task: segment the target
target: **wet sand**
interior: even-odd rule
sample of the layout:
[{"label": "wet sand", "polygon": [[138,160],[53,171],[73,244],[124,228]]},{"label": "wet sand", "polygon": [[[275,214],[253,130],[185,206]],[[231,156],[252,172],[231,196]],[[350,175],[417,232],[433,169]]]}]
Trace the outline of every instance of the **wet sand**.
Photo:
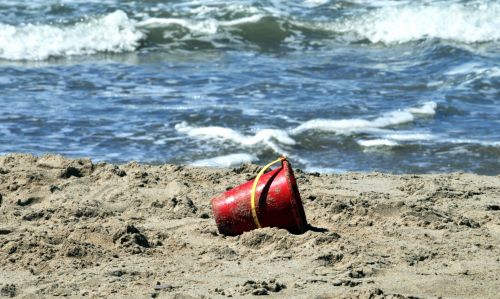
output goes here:
[{"label": "wet sand", "polygon": [[498,298],[500,291],[500,176],[480,176],[472,174],[394,175],[376,173],[351,173],[336,175],[296,172],[297,181],[311,229],[304,234],[294,235],[280,229],[266,228],[231,237],[219,236],[210,207],[210,199],[230,188],[254,178],[260,168],[255,164],[232,169],[213,169],[171,165],[149,166],[132,162],[125,165],[94,163],[87,159],[69,159],[52,155],[40,157],[17,154],[0,157],[0,297],[38,298],[59,296],[97,298],[215,298],[263,295],[279,298]]}]

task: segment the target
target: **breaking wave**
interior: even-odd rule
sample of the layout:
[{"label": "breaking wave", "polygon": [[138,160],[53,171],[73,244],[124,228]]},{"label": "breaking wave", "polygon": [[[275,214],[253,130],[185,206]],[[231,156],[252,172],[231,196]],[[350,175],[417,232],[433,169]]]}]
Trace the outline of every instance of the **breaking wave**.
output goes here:
[{"label": "breaking wave", "polygon": [[500,4],[483,1],[470,4],[462,3],[458,4],[440,3],[419,5],[411,4],[383,7],[364,14],[348,18],[342,22],[315,24],[320,28],[341,33],[352,33],[357,35],[359,39],[366,39],[373,43],[383,43],[388,44],[403,43],[425,39],[441,39],[464,43],[472,43],[496,41],[500,40]]},{"label": "breaking wave", "polygon": [[146,12],[126,13],[120,10],[101,16],[70,24],[0,24],[0,59],[11,60],[45,60],[52,57],[64,57],[74,55],[88,55],[98,53],[122,53],[150,47],[166,50],[181,50],[194,51],[206,49],[257,49],[282,48],[300,50],[313,44],[331,48],[332,43],[352,43],[365,42],[389,45],[429,39],[437,39],[469,44],[473,43],[496,42],[500,40],[500,3],[484,1],[447,4],[442,2],[418,4],[410,2],[382,4],[356,10],[351,6],[335,8],[322,0],[303,1],[301,8],[289,8],[276,2],[253,4],[199,6],[195,7],[170,5]]},{"label": "breaking wave", "polygon": [[45,60],[51,57],[57,57],[75,55],[85,55],[103,52],[119,53],[129,51],[135,51],[144,35],[127,16],[123,11],[116,11],[108,15],[85,22],[77,23],[71,26],[41,25],[35,25],[31,24],[18,26],[6,25],[0,23],[0,58],[8,60]]},{"label": "breaking wave", "polygon": [[436,112],[437,104],[434,102],[426,102],[419,106],[407,108],[399,111],[393,111],[371,120],[361,119],[345,119],[341,120],[319,119],[315,119],[307,121],[294,128],[286,129],[264,129],[260,130],[253,135],[245,135],[233,129],[218,126],[202,127],[189,126],[186,122],[182,122],[175,125],[175,129],[179,132],[196,139],[211,140],[225,142],[231,142],[246,147],[250,147],[258,145],[264,145],[279,154],[290,155],[281,146],[293,146],[299,143],[298,139],[300,135],[307,131],[319,131],[345,135],[350,135],[356,133],[365,133],[378,138],[374,139],[361,139],[356,141],[359,145],[364,147],[383,146],[397,146],[399,141],[409,142],[414,141],[432,140],[436,138],[432,134],[407,131],[400,131],[387,129],[390,127],[414,121],[419,115],[424,116],[433,116]]}]

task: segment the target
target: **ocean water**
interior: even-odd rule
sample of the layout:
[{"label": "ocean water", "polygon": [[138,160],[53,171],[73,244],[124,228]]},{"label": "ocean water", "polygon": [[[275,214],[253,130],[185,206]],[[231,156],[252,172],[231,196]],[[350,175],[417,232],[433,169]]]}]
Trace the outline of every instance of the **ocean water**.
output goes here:
[{"label": "ocean water", "polygon": [[295,167],[318,172],[373,171],[401,173],[471,172],[492,175],[500,174],[500,1],[431,1],[353,0],[345,1],[311,0],[198,1],[38,0],[30,1],[0,0],[0,154],[24,152],[36,154],[58,153],[71,157],[89,157],[95,160],[121,163],[133,160],[148,163],[171,163],[231,167],[250,162],[264,164],[282,154],[287,155]]}]

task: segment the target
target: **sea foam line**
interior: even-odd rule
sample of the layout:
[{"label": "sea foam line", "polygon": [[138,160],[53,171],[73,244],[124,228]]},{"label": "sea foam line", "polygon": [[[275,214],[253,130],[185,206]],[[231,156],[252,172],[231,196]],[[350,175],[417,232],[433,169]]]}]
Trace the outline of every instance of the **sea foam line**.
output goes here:
[{"label": "sea foam line", "polygon": [[194,161],[190,165],[194,166],[213,167],[230,167],[238,165],[245,163],[249,163],[257,161],[259,159],[254,155],[243,153],[237,153],[233,154],[225,155],[206,159],[202,159]]},{"label": "sea foam line", "polygon": [[15,60],[44,60],[50,57],[56,57],[72,55],[83,55],[94,54],[100,52],[111,52],[116,53],[136,50],[140,41],[144,36],[143,32],[135,26],[135,21],[129,19],[123,11],[118,10],[102,17],[79,23],[67,27],[52,25],[34,25],[32,24],[17,26],[8,25],[0,23],[0,59]]},{"label": "sea foam line", "polygon": [[365,147],[377,147],[384,146],[391,147],[396,146],[399,144],[398,143],[392,140],[386,139],[374,139],[372,140],[358,140],[357,143],[362,146]]},{"label": "sea foam line", "polygon": [[303,22],[302,25],[316,29],[331,31],[338,33],[354,33],[360,39],[366,39],[373,43],[395,44],[434,38],[465,43],[500,41],[500,3],[491,1],[475,1],[471,3],[457,3],[451,4],[442,2],[418,4],[413,1],[402,5],[396,5],[381,7],[372,11],[352,16],[339,21],[329,22]]},{"label": "sea foam line", "polygon": [[137,25],[141,27],[149,29],[163,27],[172,25],[176,25],[184,27],[190,30],[191,32],[204,35],[211,35],[216,34],[221,27],[227,27],[236,26],[242,24],[258,22],[265,16],[261,14],[245,17],[238,19],[227,21],[220,21],[210,18],[211,19],[195,20],[190,20],[178,18],[150,18],[140,22]]},{"label": "sea foam line", "polygon": [[[175,129],[179,132],[194,138],[223,141],[230,141],[246,147],[252,147],[258,145],[263,145],[279,154],[283,154],[304,165],[308,165],[308,161],[301,158],[291,152],[284,151],[280,144],[292,146],[298,142],[292,137],[310,130],[317,131],[332,132],[338,134],[349,134],[363,132],[373,136],[373,139],[361,139],[355,140],[359,145],[366,148],[377,147],[394,147],[414,141],[459,144],[479,144],[483,146],[500,147],[500,142],[495,141],[487,142],[479,140],[442,138],[438,135],[426,132],[394,130],[386,127],[398,125],[413,121],[420,116],[430,116],[435,115],[437,107],[435,102],[430,101],[415,107],[411,107],[396,111],[389,112],[372,120],[360,119],[344,119],[340,120],[320,119],[315,119],[307,121],[294,128],[288,130],[272,129],[263,129],[252,135],[244,135],[232,129],[218,126],[200,127],[191,126],[184,122],[175,125]],[[253,162],[257,160],[247,154],[235,154],[196,161],[195,165],[204,166],[229,165],[233,166],[237,164]]]},{"label": "sea foam line", "polygon": [[266,143],[274,139],[283,144],[292,145],[296,143],[287,133],[286,131],[277,129],[263,129],[257,132],[255,135],[251,136],[244,135],[232,129],[228,128],[215,126],[205,127],[197,127],[189,126],[186,122],[182,122],[175,125],[175,129],[179,132],[184,133],[192,137],[198,137],[211,139],[230,140],[245,146],[253,146],[262,143]]},{"label": "sea foam line", "polygon": [[14,26],[0,23],[0,59],[13,60],[27,60],[36,61],[45,60],[51,57],[60,57],[76,55],[89,55],[101,52],[121,53],[136,50],[143,39],[147,38],[147,32],[151,29],[174,25],[185,27],[195,34],[204,36],[217,34],[220,28],[237,26],[243,24],[258,22],[266,16],[262,13],[227,21],[220,21],[209,17],[201,19],[165,18],[148,18],[142,21],[131,20],[121,9],[112,13],[68,26],[62,25],[30,24]]},{"label": "sea foam line", "polygon": [[399,111],[392,111],[372,120],[358,119],[345,119],[341,120],[319,119],[315,119],[307,121],[294,128],[288,130],[274,129],[264,129],[260,130],[253,135],[245,135],[233,129],[219,126],[199,127],[192,126],[184,122],[179,123],[175,125],[175,129],[179,132],[194,138],[208,139],[222,141],[230,141],[248,147],[255,146],[260,144],[266,146],[277,153],[290,156],[290,153],[281,148],[280,144],[292,146],[296,144],[296,140],[291,137],[303,133],[309,130],[331,132],[339,134],[350,134],[358,132],[367,132],[373,135],[387,135],[381,139],[369,140],[359,140],[358,143],[363,146],[393,146],[398,145],[397,141],[423,140],[427,138],[434,138],[429,134],[409,133],[401,132],[397,134],[392,131],[383,128],[401,124],[413,121],[419,115],[434,115],[436,112],[437,104],[434,102],[426,102],[419,106],[407,108]]},{"label": "sea foam line", "polygon": [[354,133],[365,132],[369,132],[378,129],[408,123],[414,121],[417,115],[434,115],[436,112],[437,104],[431,101],[425,103],[418,107],[408,108],[398,111],[393,111],[385,114],[372,120],[360,119],[343,119],[339,120],[323,119],[314,119],[308,121],[289,131],[293,135],[300,134],[312,130],[317,131],[332,132],[347,135]]}]

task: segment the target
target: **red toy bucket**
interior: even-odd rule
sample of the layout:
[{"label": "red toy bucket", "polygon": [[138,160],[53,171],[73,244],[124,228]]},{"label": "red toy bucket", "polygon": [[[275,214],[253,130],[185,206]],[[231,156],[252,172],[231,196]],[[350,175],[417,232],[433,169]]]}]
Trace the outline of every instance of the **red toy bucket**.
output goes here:
[{"label": "red toy bucket", "polygon": [[[288,161],[284,158],[280,158],[264,167],[254,180],[245,183],[228,191],[217,197],[213,198],[211,202],[214,216],[220,233],[226,235],[237,235],[247,231],[262,227],[274,227],[286,229],[292,233],[303,233],[307,228],[307,223],[299,192],[292,169]],[[265,174],[263,174],[267,168],[281,161],[283,165]]]}]

